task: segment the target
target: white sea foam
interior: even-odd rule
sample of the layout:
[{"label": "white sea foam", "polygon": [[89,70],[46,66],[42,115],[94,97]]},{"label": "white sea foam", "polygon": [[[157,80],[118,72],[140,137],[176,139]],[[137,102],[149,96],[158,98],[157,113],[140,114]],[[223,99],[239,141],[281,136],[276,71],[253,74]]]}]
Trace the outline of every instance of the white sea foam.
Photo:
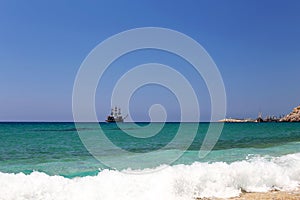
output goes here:
[{"label": "white sea foam", "polygon": [[85,177],[69,179],[58,176],[49,176],[43,173],[34,172],[29,175],[0,173],[0,200],[25,200],[29,199],[42,200],[80,200],[84,199],[91,200],[95,199],[100,200],[113,200],[120,199],[124,200],[141,199],[194,199],[197,197],[221,197],[225,198],[237,196],[244,190],[250,192],[265,192],[273,189],[286,190],[292,190],[299,187],[300,179],[300,153],[274,158],[263,158],[257,157],[247,161],[239,161],[229,164],[220,162],[212,163],[195,163],[191,165],[185,165],[169,166],[161,170],[154,173],[146,173],[150,171],[146,169],[139,171],[144,173],[138,175],[134,175],[127,172],[137,172],[129,170],[122,171],[104,170],[94,177]]}]

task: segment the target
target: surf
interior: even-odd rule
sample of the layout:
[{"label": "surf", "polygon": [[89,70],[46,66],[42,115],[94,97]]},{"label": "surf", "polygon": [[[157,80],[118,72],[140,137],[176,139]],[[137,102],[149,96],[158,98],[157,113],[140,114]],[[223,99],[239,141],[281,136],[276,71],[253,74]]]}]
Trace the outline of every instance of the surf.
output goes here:
[{"label": "surf", "polygon": [[224,198],[235,197],[240,195],[242,191],[247,192],[265,192],[273,190],[288,191],[294,190],[298,188],[300,183],[300,153],[295,153],[278,157],[264,156],[253,156],[247,160],[237,161],[231,163],[221,162],[206,163],[196,162],[190,165],[181,164],[173,166],[158,166],[163,170],[156,170],[154,174],[152,169],[143,169],[137,170],[127,169],[118,171],[116,170],[105,169],[101,171],[95,176],[91,176],[71,178],[67,178],[57,175],[51,176],[44,173],[35,171],[27,175],[23,173],[0,173],[0,199],[11,200],[21,200],[40,199],[47,200],[54,199],[58,200],[63,199],[88,199],[92,200],[97,199],[110,200],[121,199],[125,200],[138,199],[174,199],[187,200],[206,197]]}]

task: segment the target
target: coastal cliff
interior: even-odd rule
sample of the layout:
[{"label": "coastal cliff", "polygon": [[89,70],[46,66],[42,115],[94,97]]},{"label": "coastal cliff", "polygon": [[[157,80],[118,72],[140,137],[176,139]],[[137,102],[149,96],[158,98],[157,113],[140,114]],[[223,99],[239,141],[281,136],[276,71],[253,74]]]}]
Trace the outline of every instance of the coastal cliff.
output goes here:
[{"label": "coastal cliff", "polygon": [[299,106],[295,108],[294,108],[292,112],[284,117],[280,119],[280,122],[300,122],[300,106]]}]

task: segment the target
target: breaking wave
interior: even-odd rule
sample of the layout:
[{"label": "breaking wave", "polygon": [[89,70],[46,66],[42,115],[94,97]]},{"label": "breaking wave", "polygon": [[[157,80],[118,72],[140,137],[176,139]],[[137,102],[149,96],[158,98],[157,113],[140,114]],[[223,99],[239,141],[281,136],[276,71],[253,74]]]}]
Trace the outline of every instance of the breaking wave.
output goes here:
[{"label": "breaking wave", "polygon": [[227,198],[237,196],[243,191],[250,192],[266,192],[272,190],[293,190],[298,188],[300,183],[300,153],[276,157],[255,157],[247,160],[234,162],[229,164],[224,162],[206,163],[195,162],[191,165],[164,166],[164,170],[159,170],[152,174],[149,169],[137,170],[128,170],[119,171],[107,169],[99,172],[97,176],[78,177],[71,179],[65,178],[61,176],[50,176],[44,173],[38,172],[34,172],[29,175],[21,173],[16,174],[0,173],[0,200],[27,200],[31,199],[38,200],[79,200],[83,199],[94,200],[113,200],[120,199],[124,200],[141,199],[178,199],[182,200],[189,199],[194,199],[200,197],[208,197]]}]

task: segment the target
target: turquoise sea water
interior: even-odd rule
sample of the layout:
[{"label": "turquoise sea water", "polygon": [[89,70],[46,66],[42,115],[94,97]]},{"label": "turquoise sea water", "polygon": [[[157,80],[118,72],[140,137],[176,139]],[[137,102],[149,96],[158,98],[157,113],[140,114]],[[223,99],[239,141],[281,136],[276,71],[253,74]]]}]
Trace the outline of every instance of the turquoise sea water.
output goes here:
[{"label": "turquoise sea water", "polygon": [[[0,171],[15,173],[19,172],[30,173],[33,171],[39,171],[44,172],[50,175],[60,175],[68,177],[92,175],[95,175],[102,169],[108,168],[92,156],[86,149],[79,137],[74,123],[0,123]],[[181,158],[172,164],[191,164],[196,161],[207,162],[213,162],[220,161],[231,162],[245,159],[250,155],[260,155],[279,156],[300,152],[300,123],[239,123],[225,124],[223,131],[218,141],[213,150],[208,156],[203,159],[199,158],[198,154],[209,124],[210,123],[200,123],[197,135],[187,151]],[[166,123],[164,128],[156,136],[148,138],[135,138],[128,135],[118,128],[116,124],[100,123],[101,127],[109,139],[115,144],[128,152],[125,156],[130,155],[130,152],[137,153],[153,152],[158,150],[170,142],[175,135],[180,123]],[[87,133],[91,133],[90,137],[99,134],[97,124],[87,123],[81,123],[80,128],[81,134]],[[151,160],[147,160],[139,164],[135,163],[134,167],[142,169],[151,166],[152,168]],[[108,156],[113,159],[123,155],[115,155],[114,151],[107,150],[102,156]],[[170,154],[177,150],[181,150],[182,144],[178,143],[168,150]],[[157,164],[165,164],[163,158],[160,162],[159,152],[154,162]],[[129,129],[133,125],[128,123],[125,127]],[[123,167],[131,167],[130,163],[126,163]],[[147,123],[138,123],[142,128]],[[192,134],[187,131],[186,135]],[[183,137],[182,143],[186,142]]]},{"label": "turquoise sea water", "polygon": [[[51,185],[48,181],[57,175],[66,181],[79,180],[88,185],[86,178],[95,177],[98,182],[112,180],[117,177],[124,178],[120,173],[137,171],[143,172],[163,166],[172,171],[171,175],[160,174],[154,173],[153,177],[158,176],[161,180],[176,181],[163,191],[168,191],[167,195],[188,199],[196,197],[228,197],[237,195],[242,189],[248,191],[263,191],[275,188],[283,189],[294,184],[299,186],[300,180],[300,123],[225,123],[221,136],[211,152],[204,158],[199,158],[199,150],[210,123],[199,123],[199,127],[196,135],[192,142],[188,144],[189,148],[184,150],[189,137],[192,133],[188,127],[196,125],[192,123],[186,123],[186,128],[179,141],[172,143],[172,139],[176,136],[180,123],[166,123],[159,133],[150,137],[140,138],[133,137],[125,133],[126,130],[132,130],[137,134],[143,135],[143,129],[148,123],[137,123],[138,127],[130,123],[124,123],[121,130],[116,124],[99,123],[80,123],[76,128],[74,123],[0,123],[0,185],[8,190],[14,190],[18,188],[12,180],[16,178],[35,185],[35,180],[47,178],[44,184]],[[57,191],[47,190],[41,192],[39,188],[33,187],[27,190],[24,199],[43,199],[46,195],[50,195],[50,199],[57,199]],[[93,144],[93,148],[102,147],[97,153],[97,157],[114,164],[110,166],[106,163],[102,163],[91,155],[82,142],[78,134],[77,130]],[[99,130],[99,125],[113,145],[123,150],[122,154],[114,149],[106,148],[106,140],[96,140]],[[136,184],[132,189],[130,185],[140,180],[127,179],[122,181],[128,186],[127,190],[134,191],[131,197],[128,192],[122,198],[144,198],[135,190]],[[191,177],[186,180],[178,179],[185,184],[177,186],[179,180],[172,180],[181,173],[191,173],[200,177],[196,179]],[[167,158],[178,154],[178,152],[184,152],[182,156],[173,162],[168,162]],[[138,162],[130,163],[130,157],[138,155]],[[215,183],[220,190],[207,191]],[[9,196],[2,198],[0,194],[0,199],[14,199],[16,196]],[[104,185],[117,184],[116,182],[105,182]],[[156,122],[153,128],[164,125]],[[143,184],[143,180],[138,187],[147,186]],[[267,167],[269,171],[259,171]],[[6,183],[11,181],[11,185],[7,187]],[[70,186],[68,181],[63,187]],[[108,188],[100,193],[109,192]],[[61,199],[70,199],[63,195]],[[255,174],[259,177],[251,179]],[[148,189],[143,187],[140,191]],[[99,199],[112,199],[108,197]],[[246,176],[242,179],[235,178]],[[149,182],[150,178],[145,181]]]}]

